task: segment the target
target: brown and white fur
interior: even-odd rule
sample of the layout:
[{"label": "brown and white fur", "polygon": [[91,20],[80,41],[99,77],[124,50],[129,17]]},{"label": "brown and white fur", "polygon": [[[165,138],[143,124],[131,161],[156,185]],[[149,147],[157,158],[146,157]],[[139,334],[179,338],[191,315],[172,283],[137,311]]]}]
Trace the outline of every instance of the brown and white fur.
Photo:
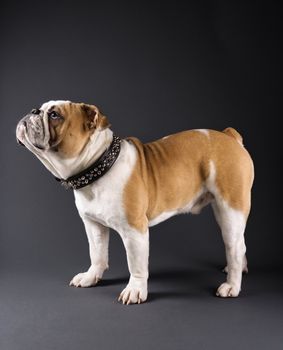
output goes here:
[{"label": "brown and white fur", "polygon": [[[108,254],[109,228],[116,230],[122,238],[126,251],[130,277],[128,284],[118,298],[125,304],[144,302],[147,298],[148,263],[149,251],[149,227],[157,224],[176,214],[183,213],[199,213],[203,207],[211,203],[217,221],[221,230],[226,252],[227,264],[227,280],[217,288],[216,294],[221,297],[237,297],[241,288],[242,271],[247,271],[246,249],[244,238],[244,232],[251,205],[251,189],[254,177],[253,162],[242,142],[242,138],[234,128],[227,128],[222,132],[201,129],[186,131],[171,135],[150,143],[143,144],[136,137],[122,140],[120,154],[110,171],[97,181],[90,185],[74,191],[76,206],[85,226],[89,244],[91,264],[88,271],[78,274],[71,280],[70,285],[81,287],[94,286],[102,277],[103,273],[108,267]],[[57,177],[66,179],[91,165],[107,148],[111,143],[113,134],[106,119],[95,106],[61,101],[49,101],[41,106],[42,113],[38,116],[29,114],[18,123],[17,130],[17,138],[22,143],[41,160],[44,165]],[[51,111],[55,111],[61,118],[53,120],[50,116]]]}]

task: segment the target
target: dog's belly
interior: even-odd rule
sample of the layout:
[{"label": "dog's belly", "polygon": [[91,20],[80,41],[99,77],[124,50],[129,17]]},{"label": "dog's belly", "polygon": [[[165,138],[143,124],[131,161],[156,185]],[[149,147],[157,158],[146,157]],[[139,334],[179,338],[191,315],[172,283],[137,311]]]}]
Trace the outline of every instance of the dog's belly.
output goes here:
[{"label": "dog's belly", "polygon": [[198,214],[201,212],[202,208],[209,204],[213,199],[213,196],[209,193],[205,187],[203,187],[192,200],[183,207],[178,209],[167,211],[162,212],[162,213],[153,219],[149,221],[149,225],[150,227],[155,225],[161,222],[166,220],[175,215],[186,213]]},{"label": "dog's belly", "polygon": [[193,202],[191,202],[183,208],[178,209],[169,211],[165,211],[153,219],[149,221],[149,227],[156,225],[166,220],[175,215],[181,214],[184,213],[188,213],[190,212],[192,207],[193,207]]}]

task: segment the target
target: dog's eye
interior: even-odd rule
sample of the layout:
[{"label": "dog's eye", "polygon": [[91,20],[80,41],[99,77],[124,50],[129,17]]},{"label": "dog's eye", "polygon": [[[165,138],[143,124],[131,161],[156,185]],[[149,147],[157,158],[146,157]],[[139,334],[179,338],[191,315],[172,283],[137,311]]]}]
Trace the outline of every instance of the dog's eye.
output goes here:
[{"label": "dog's eye", "polygon": [[53,120],[57,120],[63,118],[57,113],[58,112],[52,111],[48,113],[49,118]]}]

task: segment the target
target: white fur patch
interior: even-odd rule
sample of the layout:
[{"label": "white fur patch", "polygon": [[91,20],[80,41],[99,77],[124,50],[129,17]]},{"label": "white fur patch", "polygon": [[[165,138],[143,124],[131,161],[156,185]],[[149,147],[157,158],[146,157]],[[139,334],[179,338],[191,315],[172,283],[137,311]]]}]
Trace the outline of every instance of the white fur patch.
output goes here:
[{"label": "white fur patch", "polygon": [[177,210],[173,210],[171,211],[167,211],[163,212],[159,215],[153,219],[149,221],[149,227],[156,225],[159,223],[164,221],[173,216],[177,214],[178,212]]},{"label": "white fur patch", "polygon": [[193,131],[197,131],[201,133],[202,133],[208,137],[209,137],[209,130],[205,129],[196,129]]},{"label": "white fur patch", "polygon": [[216,174],[216,168],[214,162],[211,160],[210,159],[209,166],[209,175],[206,181],[206,186],[210,192],[214,194],[217,190],[215,182]]},{"label": "white fur patch", "polygon": [[47,111],[51,108],[51,107],[56,105],[56,106],[68,103],[70,103],[70,101],[66,100],[50,100],[50,101],[43,103],[41,107],[39,108],[42,110],[46,112]]},{"label": "white fur patch", "polygon": [[123,232],[129,229],[123,205],[123,190],[133,170],[136,160],[137,154],[135,146],[126,141],[122,141],[120,154],[117,160],[112,167],[109,172],[97,181],[90,185],[78,190],[74,191],[77,207],[79,212],[82,217],[87,217],[92,220],[96,221],[119,232]]}]

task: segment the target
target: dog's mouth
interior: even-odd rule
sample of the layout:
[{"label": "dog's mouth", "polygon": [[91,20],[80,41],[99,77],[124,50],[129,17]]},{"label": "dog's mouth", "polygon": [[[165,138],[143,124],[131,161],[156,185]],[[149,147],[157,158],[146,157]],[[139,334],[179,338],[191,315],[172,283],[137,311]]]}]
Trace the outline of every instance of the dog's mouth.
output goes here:
[{"label": "dog's mouth", "polygon": [[24,131],[26,131],[27,125],[25,120],[23,120],[18,124],[16,132],[16,140],[18,144],[24,147],[26,147],[24,143],[20,140],[24,138]]},{"label": "dog's mouth", "polygon": [[17,138],[16,139],[18,144],[24,147],[26,146]]}]

